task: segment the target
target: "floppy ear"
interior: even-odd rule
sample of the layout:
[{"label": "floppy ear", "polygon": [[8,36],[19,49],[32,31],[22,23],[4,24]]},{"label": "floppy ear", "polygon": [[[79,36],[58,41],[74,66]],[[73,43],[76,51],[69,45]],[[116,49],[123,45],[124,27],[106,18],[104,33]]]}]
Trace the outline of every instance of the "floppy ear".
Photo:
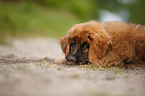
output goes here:
[{"label": "floppy ear", "polygon": [[106,51],[110,50],[112,43],[111,44],[111,39],[108,33],[104,30],[101,31],[103,32],[94,32],[94,34],[90,34],[91,36],[90,35],[91,41],[89,53],[89,57],[91,60],[103,58],[102,57],[108,52]]},{"label": "floppy ear", "polygon": [[68,35],[67,35],[63,37],[61,37],[60,42],[61,47],[63,52],[65,53],[65,57],[67,57],[69,52],[69,48],[70,48],[68,40]]}]

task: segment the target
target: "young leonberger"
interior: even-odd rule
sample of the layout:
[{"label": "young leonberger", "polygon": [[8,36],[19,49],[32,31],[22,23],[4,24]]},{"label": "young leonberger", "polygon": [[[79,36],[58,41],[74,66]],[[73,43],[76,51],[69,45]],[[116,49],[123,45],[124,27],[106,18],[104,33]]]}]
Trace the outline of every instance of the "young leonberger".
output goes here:
[{"label": "young leonberger", "polygon": [[95,65],[95,66],[108,67],[122,67],[126,65],[127,63],[136,61],[140,61],[144,62],[145,60],[145,26],[141,25],[134,24],[121,22],[115,21],[109,22],[105,22],[102,24],[93,20],[88,22],[74,25],[70,30],[68,34],[60,39],[61,48],[65,54],[65,58],[66,58],[65,64],[86,64],[91,63]]}]

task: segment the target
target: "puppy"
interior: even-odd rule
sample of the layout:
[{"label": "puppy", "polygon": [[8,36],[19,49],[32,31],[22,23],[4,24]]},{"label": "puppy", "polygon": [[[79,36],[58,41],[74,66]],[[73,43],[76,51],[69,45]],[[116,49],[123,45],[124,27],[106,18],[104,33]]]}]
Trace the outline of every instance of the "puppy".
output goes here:
[{"label": "puppy", "polygon": [[66,58],[65,64],[73,64],[71,65],[78,64],[86,64],[91,63],[95,65],[97,67],[122,67],[126,64],[130,62],[139,61],[145,61],[145,26],[135,24],[120,22],[103,22],[105,23],[101,24],[98,22],[92,20],[92,21],[74,25],[70,30],[68,34],[60,39],[60,43],[62,50],[65,54],[65,60]]}]

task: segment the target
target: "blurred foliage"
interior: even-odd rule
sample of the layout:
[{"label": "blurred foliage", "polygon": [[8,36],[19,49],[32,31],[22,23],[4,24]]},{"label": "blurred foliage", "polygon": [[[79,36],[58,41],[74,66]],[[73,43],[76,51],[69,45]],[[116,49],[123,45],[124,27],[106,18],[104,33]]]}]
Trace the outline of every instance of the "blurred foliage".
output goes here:
[{"label": "blurred foliage", "polygon": [[130,15],[130,20],[128,21],[133,22],[141,24],[144,24],[145,26],[145,7],[144,3],[145,5],[145,0],[136,0],[136,2],[128,4],[126,4],[124,5],[128,8]]},{"label": "blurred foliage", "polygon": [[129,14],[129,18],[127,22],[131,22],[136,23],[145,24],[145,11],[144,13],[145,8],[144,3],[145,5],[145,0],[76,0],[26,0],[0,0],[0,42],[1,42],[10,37],[15,37],[36,36],[52,36],[58,38],[65,35],[70,28],[72,26],[77,23],[79,23],[87,21],[93,19],[98,20],[99,18],[99,12],[102,10],[106,10],[112,12],[118,12],[121,10],[125,10],[130,13]]},{"label": "blurred foliage", "polygon": [[99,4],[97,5],[102,5],[98,7],[101,8],[100,10],[104,9],[112,12],[117,12],[121,10],[126,11],[130,12],[129,13],[129,20],[127,22],[137,23],[140,24],[144,24],[145,26],[145,7],[144,3],[145,5],[145,0],[97,0],[95,1]]},{"label": "blurred foliage", "polygon": [[61,9],[70,11],[74,14],[75,14],[79,17],[83,19],[85,19],[93,17],[94,13],[95,14],[94,12],[96,9],[95,10],[96,6],[95,8],[96,5],[94,0],[77,0],[79,1],[73,0],[35,0],[35,2],[39,2],[40,5],[40,3],[47,6],[52,7],[56,9]]}]

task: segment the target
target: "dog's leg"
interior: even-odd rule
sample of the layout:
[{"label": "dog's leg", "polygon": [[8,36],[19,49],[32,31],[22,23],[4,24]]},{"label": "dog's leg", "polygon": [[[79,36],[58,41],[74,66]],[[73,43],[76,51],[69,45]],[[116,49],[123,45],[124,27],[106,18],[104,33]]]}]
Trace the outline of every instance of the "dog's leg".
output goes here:
[{"label": "dog's leg", "polygon": [[57,58],[56,60],[55,58],[55,63],[58,64],[65,64],[66,59],[62,58]]},{"label": "dog's leg", "polygon": [[117,54],[114,53],[116,52],[110,51],[104,56],[104,57],[100,59],[96,59],[93,63],[94,63],[96,67],[124,67],[124,63]]}]

